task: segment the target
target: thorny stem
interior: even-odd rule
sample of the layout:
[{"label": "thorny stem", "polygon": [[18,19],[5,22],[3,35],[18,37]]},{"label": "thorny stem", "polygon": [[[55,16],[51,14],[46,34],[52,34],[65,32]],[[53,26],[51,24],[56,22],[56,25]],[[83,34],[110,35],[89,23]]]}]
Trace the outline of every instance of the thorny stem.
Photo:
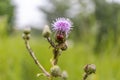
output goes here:
[{"label": "thorny stem", "polygon": [[56,46],[52,40],[51,41],[50,37],[47,37],[47,39],[50,44],[54,49]]},{"label": "thorny stem", "polygon": [[46,76],[49,78],[50,78],[50,75],[44,68],[41,64],[36,57],[29,44],[29,41],[25,39],[23,40],[25,40],[25,44],[28,51],[31,56],[36,64],[39,68],[39,69],[43,70],[42,71],[45,75]]},{"label": "thorny stem", "polygon": [[59,51],[61,48],[61,46],[62,48],[64,43],[60,43],[62,44],[57,44],[55,48],[53,50],[53,55],[54,55],[52,63],[53,67],[55,65],[57,65],[59,54],[60,56],[60,51]]},{"label": "thorny stem", "polygon": [[54,49],[53,52],[54,56],[52,62],[52,64],[53,66],[57,64],[58,61],[59,51],[58,49]]},{"label": "thorny stem", "polygon": [[54,58],[53,56],[52,64],[53,66],[57,64],[58,59],[59,49],[57,49],[57,45],[55,45],[55,44],[50,37],[47,37],[47,39],[50,44],[54,49],[53,48],[53,52]]},{"label": "thorny stem", "polygon": [[86,72],[83,77],[83,80],[86,80],[88,76],[88,74]]}]

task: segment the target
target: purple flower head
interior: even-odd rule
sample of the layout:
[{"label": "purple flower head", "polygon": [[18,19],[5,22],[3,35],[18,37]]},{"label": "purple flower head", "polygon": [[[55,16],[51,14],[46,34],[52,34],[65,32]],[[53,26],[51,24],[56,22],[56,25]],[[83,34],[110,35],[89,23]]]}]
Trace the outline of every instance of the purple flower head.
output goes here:
[{"label": "purple flower head", "polygon": [[70,31],[72,28],[71,28],[73,23],[68,19],[66,18],[58,18],[53,22],[52,27],[53,25],[53,30],[57,32],[64,32],[66,35],[67,36]]}]

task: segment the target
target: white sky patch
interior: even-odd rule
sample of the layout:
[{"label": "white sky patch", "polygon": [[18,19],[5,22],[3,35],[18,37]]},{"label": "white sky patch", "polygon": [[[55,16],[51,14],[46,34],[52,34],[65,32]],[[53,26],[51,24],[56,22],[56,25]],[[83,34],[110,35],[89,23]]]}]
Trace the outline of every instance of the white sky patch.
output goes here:
[{"label": "white sky patch", "polygon": [[105,0],[110,3],[112,2],[119,3],[120,3],[120,0]]},{"label": "white sky patch", "polygon": [[49,6],[49,4],[47,0],[13,0],[13,4],[16,6],[15,13],[15,26],[18,28],[23,28],[27,26],[33,27],[41,29],[46,23],[46,16],[41,10],[40,12],[40,7],[46,7],[46,4],[48,8]]}]

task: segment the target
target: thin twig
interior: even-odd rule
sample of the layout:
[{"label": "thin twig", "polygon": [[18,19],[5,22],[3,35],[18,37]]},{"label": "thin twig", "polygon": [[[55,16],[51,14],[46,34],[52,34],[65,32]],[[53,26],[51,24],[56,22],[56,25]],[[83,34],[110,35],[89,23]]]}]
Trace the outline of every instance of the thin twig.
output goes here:
[{"label": "thin twig", "polygon": [[51,37],[47,37],[47,39],[51,46],[54,48],[56,47],[54,43],[50,38]]},{"label": "thin twig", "polygon": [[50,75],[44,68],[37,59],[29,44],[29,41],[25,39],[25,44],[28,51],[36,64],[42,71],[47,77],[50,77]]}]

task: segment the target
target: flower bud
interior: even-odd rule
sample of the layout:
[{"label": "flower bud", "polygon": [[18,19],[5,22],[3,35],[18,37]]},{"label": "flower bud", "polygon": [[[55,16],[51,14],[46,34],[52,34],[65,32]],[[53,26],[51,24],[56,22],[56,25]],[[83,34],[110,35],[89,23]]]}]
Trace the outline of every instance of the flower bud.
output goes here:
[{"label": "flower bud", "polygon": [[50,71],[51,71],[51,75],[54,77],[56,77],[60,76],[61,72],[60,67],[56,65],[52,67]]},{"label": "flower bud", "polygon": [[67,50],[67,46],[66,43],[63,43],[61,47],[62,52],[63,51]]},{"label": "flower bud", "polygon": [[66,39],[65,35],[63,34],[56,33],[55,40],[57,43],[64,43]]},{"label": "flower bud", "polygon": [[96,72],[96,66],[93,64],[88,64],[84,67],[84,71],[88,74],[91,74]]},{"label": "flower bud", "polygon": [[31,28],[30,27],[26,27],[24,30],[24,34],[27,34],[25,35],[30,34],[31,30]]},{"label": "flower bud", "polygon": [[66,80],[68,77],[68,75],[66,71],[63,71],[61,75],[61,77],[64,79],[62,80]]},{"label": "flower bud", "polygon": [[44,29],[43,30],[43,34],[42,32],[43,37],[47,38],[48,37],[50,36],[51,32],[51,31],[48,25],[45,25]]},{"label": "flower bud", "polygon": [[27,34],[23,34],[22,37],[23,39],[28,40],[30,39],[30,34],[25,35]]}]

